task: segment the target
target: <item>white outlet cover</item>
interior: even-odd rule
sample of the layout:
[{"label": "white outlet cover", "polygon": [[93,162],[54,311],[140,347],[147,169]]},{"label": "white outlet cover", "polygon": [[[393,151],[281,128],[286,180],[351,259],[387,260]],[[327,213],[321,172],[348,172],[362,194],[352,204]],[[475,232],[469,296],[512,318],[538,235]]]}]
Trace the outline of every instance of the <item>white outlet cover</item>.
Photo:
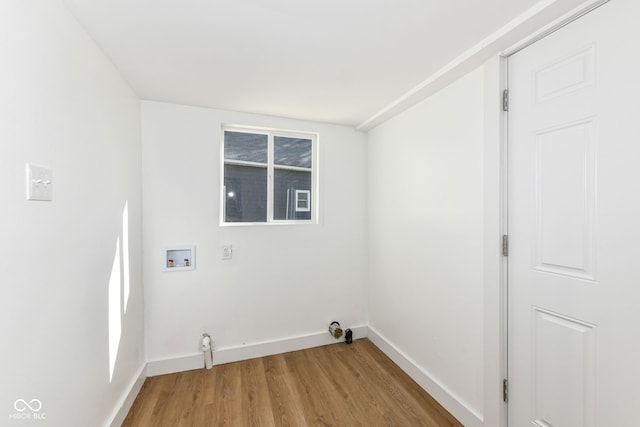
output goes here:
[{"label": "white outlet cover", "polygon": [[221,259],[224,260],[231,260],[232,258],[232,254],[233,250],[232,249],[232,245],[223,245],[221,248]]},{"label": "white outlet cover", "polygon": [[26,163],[26,199],[34,201],[52,201],[53,180],[52,175],[52,170],[47,167]]}]

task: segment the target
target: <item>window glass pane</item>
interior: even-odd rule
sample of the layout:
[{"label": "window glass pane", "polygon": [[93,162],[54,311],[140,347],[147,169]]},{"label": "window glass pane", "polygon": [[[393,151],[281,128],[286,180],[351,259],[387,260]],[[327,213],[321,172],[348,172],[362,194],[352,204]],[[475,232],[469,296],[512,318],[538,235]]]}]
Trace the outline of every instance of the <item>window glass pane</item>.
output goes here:
[{"label": "window glass pane", "polygon": [[274,219],[279,220],[311,220],[311,173],[302,171],[293,171],[280,169],[276,169],[274,177]]},{"label": "window glass pane", "polygon": [[267,169],[260,167],[251,167],[225,164],[224,168],[225,202],[225,222],[266,222],[267,218]]},{"label": "window glass pane", "polygon": [[224,158],[227,160],[234,160],[267,163],[268,143],[268,135],[226,131],[224,133]]},{"label": "window glass pane", "polygon": [[276,165],[293,166],[298,167],[311,168],[312,164],[312,141],[307,139],[284,137],[274,136],[274,162]]}]

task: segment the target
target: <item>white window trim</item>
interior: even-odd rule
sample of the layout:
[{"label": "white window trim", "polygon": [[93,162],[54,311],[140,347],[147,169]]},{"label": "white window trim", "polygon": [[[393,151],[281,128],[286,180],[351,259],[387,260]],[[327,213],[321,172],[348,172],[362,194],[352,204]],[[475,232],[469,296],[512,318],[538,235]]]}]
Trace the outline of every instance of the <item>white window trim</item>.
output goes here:
[{"label": "white window trim", "polygon": [[[319,144],[320,138],[319,133],[295,130],[291,130],[231,124],[222,124],[220,138],[220,184],[218,189],[219,193],[219,223],[221,227],[291,225],[319,224]],[[225,201],[224,168],[225,164],[231,164],[264,168],[266,164],[262,163],[234,160],[225,161],[224,154],[224,131],[268,135],[268,160],[266,165],[267,171],[267,222],[225,222]],[[274,184],[273,175],[276,169],[280,170],[303,171],[310,171],[312,178],[310,204],[311,220],[278,220],[273,217]],[[274,140],[275,136],[282,137],[312,139],[312,163],[311,168],[281,165],[274,165]]]}]

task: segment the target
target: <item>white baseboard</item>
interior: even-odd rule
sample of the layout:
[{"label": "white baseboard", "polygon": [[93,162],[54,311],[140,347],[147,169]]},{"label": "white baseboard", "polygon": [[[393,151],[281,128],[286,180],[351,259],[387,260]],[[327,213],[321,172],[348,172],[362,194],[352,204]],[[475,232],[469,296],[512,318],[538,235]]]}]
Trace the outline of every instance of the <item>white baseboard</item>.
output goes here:
[{"label": "white baseboard", "polygon": [[189,355],[181,356],[168,359],[156,360],[147,362],[147,374],[149,377],[180,372],[204,368],[204,360],[202,352]]},{"label": "white baseboard", "polygon": [[[273,341],[258,343],[237,347],[214,349],[213,354],[213,364],[217,365],[294,351],[342,342],[333,338],[327,331],[316,333]],[[147,365],[147,376],[153,376],[204,368],[204,358],[202,352],[168,359],[149,361]],[[353,333],[353,339],[367,338],[367,326],[350,327]]]},{"label": "white baseboard", "polygon": [[409,357],[391,343],[373,328],[369,326],[367,335],[370,341],[374,344],[382,351],[427,392],[466,427],[481,427],[484,425],[482,416],[476,411],[470,407],[457,396],[438,381],[428,372],[417,364]]},{"label": "white baseboard", "polygon": [[129,388],[129,392],[124,397],[118,406],[116,412],[113,416],[111,423],[107,424],[113,427],[120,427],[124,421],[137,396],[141,389],[147,377],[146,363],[140,370],[137,377],[133,381]]}]

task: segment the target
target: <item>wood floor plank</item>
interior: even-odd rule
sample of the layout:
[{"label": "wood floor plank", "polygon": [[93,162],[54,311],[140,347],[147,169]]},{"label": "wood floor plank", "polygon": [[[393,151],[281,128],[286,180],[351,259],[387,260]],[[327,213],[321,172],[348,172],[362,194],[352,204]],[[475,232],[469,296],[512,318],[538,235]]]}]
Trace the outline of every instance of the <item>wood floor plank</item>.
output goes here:
[{"label": "wood floor plank", "polygon": [[147,378],[123,425],[127,427],[144,426],[198,427],[203,426],[367,426],[400,426],[459,427],[463,426],[374,345],[369,340],[356,340],[352,345],[337,344],[216,366],[209,370],[199,370]]},{"label": "wood floor plank", "polygon": [[434,425],[439,427],[444,426],[460,426],[462,425],[431,396],[427,393],[414,381],[407,375],[392,361],[368,340],[358,349],[367,355],[365,356],[376,360],[380,369],[376,369],[375,372],[385,371],[398,372],[397,379],[401,384],[405,391],[413,397],[423,409],[423,413],[428,413],[435,423]]},{"label": "wood floor plank", "polygon": [[160,388],[156,386],[159,377],[148,377],[145,381],[136,399],[136,405],[133,405],[129,412],[127,417],[123,423],[123,427],[138,425],[147,419],[151,419],[153,408],[160,392]]},{"label": "wood floor plank", "polygon": [[328,358],[320,351],[316,350],[314,354],[316,358],[316,362],[331,380],[336,390],[343,396],[341,403],[347,404],[338,411],[338,402],[332,402],[338,415],[345,425],[364,426],[393,425],[392,421],[398,417],[388,413],[388,408],[382,404],[380,397],[376,390],[370,388],[358,377],[353,377],[349,369],[338,356],[341,352],[334,351],[333,358]]},{"label": "wood floor plank", "polygon": [[[380,351],[370,342],[353,349],[358,355],[358,364],[353,368],[362,372],[362,376],[371,380],[371,387],[384,390],[383,394],[391,406],[402,408],[401,412],[410,425],[431,427],[448,426],[456,426],[438,411],[440,404],[437,409],[433,404],[434,400],[423,400],[423,396],[428,395],[413,387],[416,383],[405,374],[387,357],[379,358],[374,357]],[[444,412],[451,418],[450,413]]]},{"label": "wood floor plank", "polygon": [[324,374],[312,360],[309,352],[300,351],[288,353],[284,356],[293,370],[298,378],[297,385],[297,391],[307,422],[311,425],[327,426],[338,425],[339,421],[336,415],[335,407],[335,403],[343,405],[342,400],[337,402],[331,391],[330,383]]},{"label": "wood floor plank", "polygon": [[241,425],[242,410],[241,387],[241,362],[236,362],[222,365],[216,370],[219,375],[216,389],[215,410],[214,417],[212,421],[212,425],[219,426],[232,426]]},{"label": "wood floor plank", "polygon": [[158,420],[157,426],[161,427],[170,426],[173,417],[171,413],[167,413],[169,404],[172,400],[173,396],[173,391],[178,378],[173,376],[163,376],[158,382],[160,388],[160,392],[153,408],[152,415],[154,419]]},{"label": "wood floor plank", "polygon": [[273,415],[276,426],[293,427],[307,425],[296,390],[293,376],[288,374],[288,369],[285,359],[280,355],[276,356],[270,356],[264,359],[266,370],[266,376]]},{"label": "wood floor plank", "polygon": [[243,424],[245,426],[274,426],[274,416],[271,407],[268,389],[268,385],[262,358],[255,359],[246,361],[241,364],[241,389]]}]

